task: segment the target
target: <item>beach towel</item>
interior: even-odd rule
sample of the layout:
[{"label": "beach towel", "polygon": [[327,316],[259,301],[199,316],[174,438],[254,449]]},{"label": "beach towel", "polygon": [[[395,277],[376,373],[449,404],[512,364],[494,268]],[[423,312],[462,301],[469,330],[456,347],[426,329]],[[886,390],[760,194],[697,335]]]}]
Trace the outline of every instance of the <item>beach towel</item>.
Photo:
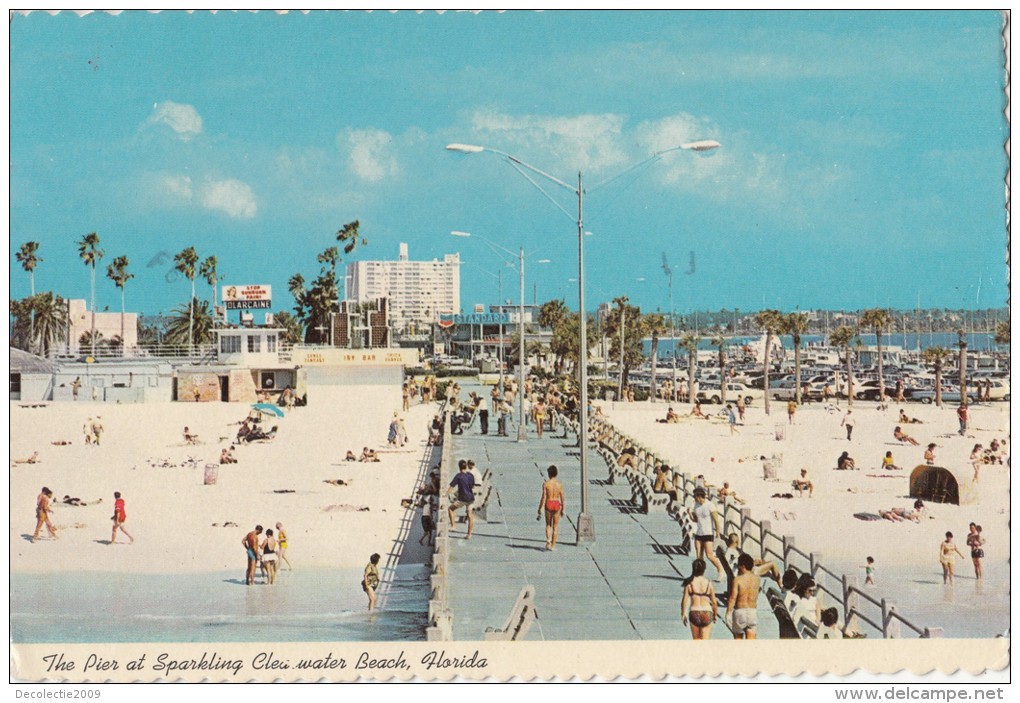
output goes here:
[{"label": "beach towel", "polygon": [[855,513],[854,516],[855,518],[866,521],[877,521],[883,519],[879,515],[871,513],[862,512],[860,513]]}]

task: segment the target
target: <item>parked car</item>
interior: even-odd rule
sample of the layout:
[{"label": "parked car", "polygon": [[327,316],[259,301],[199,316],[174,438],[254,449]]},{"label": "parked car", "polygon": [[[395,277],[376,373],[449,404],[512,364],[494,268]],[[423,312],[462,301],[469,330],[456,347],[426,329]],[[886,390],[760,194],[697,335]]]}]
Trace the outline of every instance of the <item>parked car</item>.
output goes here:
[{"label": "parked car", "polygon": [[[935,398],[935,388],[915,389],[911,395],[911,400],[919,401],[924,404],[930,404],[934,402]],[[941,395],[942,401],[946,403],[959,403],[961,400],[961,394],[958,388],[953,387],[951,388],[943,388]],[[977,402],[977,396],[976,391],[972,392],[968,390],[967,397],[969,402]]]},{"label": "parked car", "polygon": [[[726,385],[726,400],[735,402],[739,398],[743,398],[746,405],[750,404],[756,399],[764,399],[764,390],[753,388],[741,383],[732,382]],[[698,400],[715,404],[722,404],[721,388],[719,384],[703,384],[696,394]]]},{"label": "parked car", "polygon": [[[770,384],[770,393],[773,398],[780,400],[790,400],[796,397],[797,384],[795,379],[785,379]],[[823,392],[824,382],[810,382],[802,379],[801,385],[802,391],[801,395],[803,400],[817,400],[822,398]],[[807,384],[807,389],[805,393],[803,387]]]}]

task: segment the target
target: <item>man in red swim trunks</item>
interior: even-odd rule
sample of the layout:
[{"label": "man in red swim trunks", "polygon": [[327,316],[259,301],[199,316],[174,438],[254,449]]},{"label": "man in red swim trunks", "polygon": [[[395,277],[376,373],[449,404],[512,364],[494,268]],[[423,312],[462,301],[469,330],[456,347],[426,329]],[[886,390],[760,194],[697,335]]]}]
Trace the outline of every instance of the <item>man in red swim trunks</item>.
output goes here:
[{"label": "man in red swim trunks", "polygon": [[112,518],[113,522],[112,534],[110,542],[111,546],[115,542],[118,529],[126,535],[133,544],[134,539],[124,528],[123,525],[126,520],[125,502],[120,492],[114,492],[115,504],[114,514]]}]

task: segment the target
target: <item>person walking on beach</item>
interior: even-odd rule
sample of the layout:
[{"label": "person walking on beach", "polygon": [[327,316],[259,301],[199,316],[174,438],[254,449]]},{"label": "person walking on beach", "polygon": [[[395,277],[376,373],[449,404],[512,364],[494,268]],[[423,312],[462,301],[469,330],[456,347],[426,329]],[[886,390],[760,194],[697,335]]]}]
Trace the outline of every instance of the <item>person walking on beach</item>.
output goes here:
[{"label": "person walking on beach", "polygon": [[730,431],[731,436],[735,434],[739,434],[739,432],[736,428],[736,423],[737,421],[731,404],[727,404],[726,408],[728,423]]},{"label": "person walking on beach", "polygon": [[969,525],[969,533],[966,540],[966,544],[970,549],[972,559],[975,571],[975,577],[979,580],[983,578],[983,572],[981,560],[984,556],[983,546],[985,541],[981,534],[982,530],[981,526],[972,522]]},{"label": "person walking on beach", "polygon": [[738,414],[740,422],[743,423],[745,418],[746,404],[743,396],[738,396],[736,403],[736,407]]},{"label": "person walking on beach", "polygon": [[961,436],[965,436],[968,422],[968,409],[965,403],[961,402],[957,410],[957,414],[959,425],[959,433]]},{"label": "person walking on beach", "polygon": [[242,541],[242,546],[245,547],[247,556],[246,585],[255,585],[255,580],[256,566],[260,560],[258,555],[259,545],[259,537],[263,531],[262,525],[256,525],[254,529],[245,536]]},{"label": "person walking on beach", "polygon": [[707,495],[704,488],[699,487],[694,490],[695,507],[689,510],[689,516],[695,523],[695,534],[696,558],[708,559],[717,570],[716,582],[721,582],[723,578],[723,570],[721,564],[714,553],[713,545],[720,532],[718,524],[719,518],[717,510],[714,504],[707,500]]},{"label": "person walking on beach", "polygon": [[963,558],[962,554],[953,542],[953,536],[952,532],[946,532],[944,541],[940,543],[939,552],[939,561],[943,570],[943,578],[944,584],[954,585],[954,560],[956,556]]},{"label": "person walking on beach", "polygon": [[399,430],[398,412],[394,411],[388,430],[387,441],[390,446],[397,446]]},{"label": "person walking on beach", "polygon": [[84,440],[86,445],[92,445],[93,440],[92,424],[93,420],[90,416],[83,425],[82,432],[83,432]]},{"label": "person walking on beach", "polygon": [[131,544],[134,542],[133,537],[124,529],[123,525],[126,520],[125,502],[120,492],[115,492],[114,497],[115,501],[114,506],[114,512],[112,517],[113,523],[112,533],[110,543],[111,545],[115,543],[118,529],[129,538]]},{"label": "person walking on beach", "polygon": [[76,401],[78,400],[79,392],[82,384],[79,375],[71,384],[73,400]]},{"label": "person walking on beach", "polygon": [[448,515],[451,533],[455,528],[455,511],[461,508],[466,508],[467,516],[467,530],[466,539],[470,540],[473,530],[473,516],[472,505],[474,501],[474,494],[475,480],[469,469],[468,462],[460,459],[458,473],[453,477],[448,490],[452,498],[448,511]]},{"label": "person walking on beach", "polygon": [[277,522],[276,524],[277,552],[279,559],[287,564],[288,570],[292,571],[293,569],[291,564],[287,558],[286,554],[288,545],[287,535],[283,527],[281,522]]},{"label": "person walking on beach", "polygon": [[476,408],[479,416],[480,426],[480,433],[484,435],[488,435],[488,417],[489,415],[488,402],[483,393],[477,397]]},{"label": "person walking on beach", "polygon": [[548,480],[543,483],[538,511],[537,520],[541,518],[544,509],[546,525],[545,529],[546,535],[546,550],[554,551],[558,535],[558,526],[565,509],[565,500],[563,486],[557,478],[558,470],[555,465],[550,465],[547,470]]},{"label": "person walking on beach", "polygon": [[274,531],[270,528],[265,531],[266,536],[260,545],[260,549],[262,572],[266,583],[270,585],[274,584],[277,571],[277,553],[278,543],[274,535]]},{"label": "person walking on beach", "polygon": [[49,488],[44,486],[37,498],[37,503],[36,514],[37,522],[33,536],[31,540],[34,544],[39,537],[39,533],[43,525],[45,525],[51,538],[57,539],[56,531],[50,520],[50,502],[52,498],[52,492]]},{"label": "person walking on beach", "polygon": [[873,557],[869,556],[866,559],[866,565],[862,567],[865,569],[865,578],[864,585],[876,585],[874,580],[875,568],[875,561]]},{"label": "person walking on beach", "polygon": [[846,430],[847,440],[851,441],[854,427],[854,419],[852,415],[852,411],[848,409],[841,422],[841,426],[845,426]]},{"label": "person walking on beach", "polygon": [[974,482],[978,482],[980,469],[983,463],[983,449],[981,444],[976,444],[973,449],[970,458],[974,472],[973,479]]},{"label": "person walking on beach", "polygon": [[788,413],[788,424],[794,424],[794,420],[796,411],[796,404],[795,400],[791,399],[788,403],[787,409]]},{"label": "person walking on beach", "polygon": [[543,399],[540,396],[535,402],[533,406],[533,414],[536,427],[537,436],[540,440],[543,435],[544,423],[546,411],[546,407]]},{"label": "person walking on beach", "polygon": [[936,447],[936,443],[929,443],[924,453],[924,458],[926,465],[933,466],[935,462],[935,455],[934,450]]},{"label": "person walking on beach", "polygon": [[367,594],[369,602],[368,608],[369,612],[373,611],[375,607],[376,597],[376,590],[380,583],[380,576],[378,568],[380,556],[377,552],[371,555],[369,562],[366,566],[361,584],[364,592]]},{"label": "person walking on beach", "polygon": [[94,444],[99,447],[100,444],[101,436],[104,430],[100,416],[97,416],[92,423],[91,427]]},{"label": "person walking on beach", "polygon": [[692,563],[692,576],[685,581],[681,605],[681,614],[683,625],[690,625],[693,640],[706,640],[710,638],[711,628],[718,616],[718,605],[712,584],[705,578],[706,564],[703,559],[695,559]]},{"label": "person walking on beach", "polygon": [[750,555],[743,553],[738,557],[738,575],[734,578],[726,613],[726,618],[731,624],[734,639],[756,639],[757,621],[757,611],[756,607],[760,586],[760,577],[755,574],[753,559]]}]

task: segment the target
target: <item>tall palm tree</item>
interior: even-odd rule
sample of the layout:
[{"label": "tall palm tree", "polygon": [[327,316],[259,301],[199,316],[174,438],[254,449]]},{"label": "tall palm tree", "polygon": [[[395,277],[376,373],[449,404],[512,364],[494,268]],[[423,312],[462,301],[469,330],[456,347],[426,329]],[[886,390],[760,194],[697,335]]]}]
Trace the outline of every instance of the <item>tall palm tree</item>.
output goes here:
[{"label": "tall palm tree", "polygon": [[879,394],[880,402],[884,402],[885,398],[885,390],[883,368],[883,361],[882,334],[885,328],[888,327],[892,320],[892,316],[889,310],[878,308],[863,311],[860,321],[860,326],[867,328],[871,328],[874,330],[876,337],[879,389]]},{"label": "tall palm tree", "polygon": [[100,238],[96,231],[83,236],[79,243],[79,254],[86,266],[90,268],[91,294],[90,300],[91,316],[91,330],[90,334],[91,348],[91,354],[95,356],[96,346],[95,319],[96,300],[95,293],[95,272],[97,263],[104,255],[104,251],[99,248]]},{"label": "tall palm tree", "polygon": [[784,316],[783,331],[787,334],[791,335],[794,347],[795,361],[795,401],[798,405],[802,403],[801,390],[801,343],[802,335],[808,331],[808,317],[804,314],[799,312],[795,312]]},{"label": "tall palm tree", "polygon": [[836,328],[829,334],[829,344],[835,347],[842,349],[844,353],[847,375],[847,391],[848,405],[852,406],[853,402],[852,361],[851,350],[852,352],[852,342],[856,334],[855,330],[851,327],[845,325]]},{"label": "tall palm tree", "polygon": [[215,325],[215,312],[217,304],[217,284],[220,279],[218,273],[216,256],[210,256],[201,262],[199,269],[199,273],[206,281],[211,286],[213,311]]},{"label": "tall palm tree", "polygon": [[701,339],[699,336],[691,332],[686,332],[681,337],[679,341],[681,347],[685,349],[688,355],[688,396],[689,402],[693,404],[695,400],[694,395],[695,369],[697,357],[697,349]]},{"label": "tall palm tree", "polygon": [[[189,299],[189,305],[195,305],[195,285],[196,267],[199,257],[194,247],[188,247],[176,255],[174,260],[175,264],[175,269],[185,275],[191,281],[191,296]],[[189,330],[188,343],[189,347],[194,347],[194,342],[193,325],[196,314],[193,312],[187,316],[189,324]]]},{"label": "tall palm tree", "polygon": [[726,374],[726,365],[725,346],[727,342],[726,338],[721,334],[715,336],[711,339],[711,343],[718,348],[718,359],[720,371],[720,395],[722,404],[726,402],[727,381]]},{"label": "tall palm tree", "polygon": [[350,255],[360,246],[367,246],[368,242],[366,238],[361,237],[359,230],[360,225],[360,221],[356,220],[342,226],[340,230],[336,233],[336,240],[343,245],[343,250],[345,255]]},{"label": "tall palm tree", "polygon": [[966,336],[963,330],[957,330],[958,338],[957,346],[959,350],[958,356],[959,374],[959,384],[961,396],[960,403],[966,406],[968,403],[968,398],[966,390],[966,368],[967,350],[968,344],[966,340]]},{"label": "tall palm tree", "polygon": [[771,349],[774,336],[780,332],[783,327],[783,315],[778,311],[771,308],[757,312],[755,316],[755,323],[766,332],[764,355],[764,381],[765,395],[764,400],[765,414],[770,415],[770,377]]},{"label": "tall palm tree", "polygon": [[125,345],[125,286],[127,281],[135,276],[127,271],[129,261],[127,257],[122,255],[115,258],[113,262],[107,266],[107,277],[114,282],[116,286],[121,291],[121,329],[120,333],[121,345],[121,354],[124,355]]},{"label": "tall palm tree", "polygon": [[651,364],[651,370],[649,392],[649,402],[655,402],[657,397],[656,388],[657,366],[657,355],[660,335],[669,330],[665,318],[661,313],[648,313],[643,320],[643,325],[645,329],[645,333],[651,335],[651,346],[650,350]]},{"label": "tall palm tree", "polygon": [[626,316],[626,309],[630,299],[626,296],[621,296],[614,299],[613,303],[618,309],[618,314],[617,321],[619,325],[619,344],[621,367],[619,373],[618,394],[621,399],[623,398],[623,393],[627,379],[625,360],[625,338]]},{"label": "tall palm tree", "polygon": [[[30,241],[22,244],[19,251],[16,254],[16,258],[21,264],[23,269],[29,274],[30,282],[30,293],[33,299],[35,295],[34,278],[34,271],[38,263],[44,260],[36,255],[40,245],[38,242]],[[34,307],[30,312],[30,339],[35,340],[34,324],[35,320],[35,312]]]},{"label": "tall palm tree", "polygon": [[[560,331],[565,321],[570,313],[563,300],[555,299],[544,303],[539,310],[538,321],[539,326],[553,331],[554,336]],[[553,344],[553,351],[555,356],[554,367],[557,375],[561,373],[564,355],[560,353],[561,347]]]},{"label": "tall palm tree", "polygon": [[951,352],[950,350],[940,346],[926,348],[922,352],[921,357],[923,362],[934,367],[935,379],[935,403],[937,407],[942,407],[942,374],[945,360],[950,356]]}]

